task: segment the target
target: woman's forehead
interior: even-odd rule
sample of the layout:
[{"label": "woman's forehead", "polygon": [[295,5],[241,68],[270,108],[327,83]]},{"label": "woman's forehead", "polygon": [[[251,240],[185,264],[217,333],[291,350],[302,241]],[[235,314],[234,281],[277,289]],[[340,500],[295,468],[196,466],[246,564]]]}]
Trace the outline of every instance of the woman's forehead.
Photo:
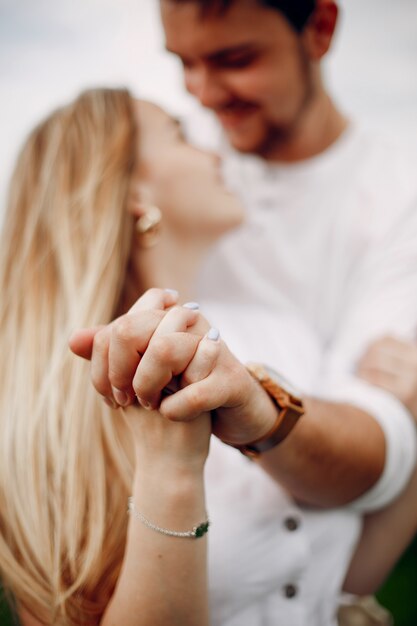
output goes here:
[{"label": "woman's forehead", "polygon": [[136,110],[140,118],[145,118],[149,123],[149,121],[156,124],[166,125],[172,118],[160,107],[154,103],[150,102],[146,100],[138,99],[134,100]]}]

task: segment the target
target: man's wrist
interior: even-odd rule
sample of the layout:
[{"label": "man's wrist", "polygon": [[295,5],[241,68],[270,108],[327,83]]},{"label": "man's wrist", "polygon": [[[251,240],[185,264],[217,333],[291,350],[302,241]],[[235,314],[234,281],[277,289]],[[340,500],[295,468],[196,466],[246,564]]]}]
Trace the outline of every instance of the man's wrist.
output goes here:
[{"label": "man's wrist", "polygon": [[264,435],[271,429],[277,418],[277,408],[268,394],[253,378],[246,370],[246,377],[242,384],[242,388],[246,389],[244,401],[238,406],[231,408],[224,408],[220,407],[215,413],[213,424],[213,433],[222,440],[233,445],[243,445],[247,442],[255,440]]},{"label": "man's wrist", "polygon": [[[275,419],[267,430],[262,429],[262,433],[243,442],[235,443],[230,440],[224,439],[224,441],[236,447],[244,454],[253,457],[267,451],[281,443],[291,432],[304,412],[303,401],[291,384],[283,376],[266,366],[255,363],[247,364],[247,369],[261,394],[251,394],[249,397],[259,401],[267,396],[274,409]],[[266,403],[263,408],[259,405],[253,409],[255,415],[261,415],[265,418]]]}]

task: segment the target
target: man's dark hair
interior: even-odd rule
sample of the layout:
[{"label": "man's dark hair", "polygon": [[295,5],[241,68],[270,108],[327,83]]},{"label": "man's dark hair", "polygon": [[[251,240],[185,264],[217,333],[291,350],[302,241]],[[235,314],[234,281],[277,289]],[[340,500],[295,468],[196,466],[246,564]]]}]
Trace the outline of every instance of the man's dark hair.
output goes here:
[{"label": "man's dark hair", "polygon": [[[255,0],[260,4],[277,10],[284,14],[284,15],[296,31],[300,33],[304,29],[316,6],[316,0]],[[174,0],[178,2],[185,2],[189,1],[199,3],[203,14],[214,13],[225,13],[231,6],[235,2],[240,0]]]}]

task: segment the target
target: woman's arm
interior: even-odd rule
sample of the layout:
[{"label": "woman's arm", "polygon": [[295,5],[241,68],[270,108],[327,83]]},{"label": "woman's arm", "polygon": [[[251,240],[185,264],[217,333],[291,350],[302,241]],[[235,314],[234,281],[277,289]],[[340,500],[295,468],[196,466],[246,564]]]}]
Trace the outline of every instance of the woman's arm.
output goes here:
[{"label": "woman's arm", "polygon": [[[207,521],[205,501],[203,471],[208,452],[211,429],[210,413],[201,414],[194,420],[188,423],[169,421],[156,410],[148,411],[124,404],[123,414],[131,432],[135,453],[135,473],[132,491],[134,510],[130,515],[125,554],[115,592],[101,620],[101,626],[208,626],[207,562],[207,536],[191,537],[167,536],[156,528],[179,532],[189,531]],[[124,365],[144,354],[148,341],[142,346],[137,345],[137,339],[144,330],[154,336],[167,337],[184,330],[195,321],[196,312],[185,308],[178,309],[156,328],[164,317],[163,312],[167,305],[166,294],[160,290],[150,290],[135,303],[134,311],[145,311],[137,327],[135,315],[125,315],[114,328],[110,326],[95,332],[94,342],[88,355],[77,349],[77,340],[70,341],[71,348],[81,356],[91,357],[93,382],[102,381],[99,389],[110,404],[114,404],[116,395],[106,373],[117,369],[120,362]],[[202,353],[203,368],[209,366],[218,349],[213,342],[208,341]],[[153,370],[159,373],[164,366],[148,355],[146,359],[151,375]],[[182,362],[181,346],[171,345],[170,354],[174,362]],[[135,344],[126,351],[125,332]],[[154,316],[147,316],[147,309],[154,309]],[[173,377],[170,371],[167,382]],[[109,332],[113,340],[108,342]]]},{"label": "woman's arm", "polygon": [[[367,516],[364,521],[364,527],[360,542],[352,560],[344,586],[346,591],[362,595],[375,592],[383,582],[398,559],[410,543],[417,530],[417,467],[406,489],[394,503],[385,509]],[[417,422],[417,345],[412,342],[406,342],[390,337],[386,337],[377,341],[369,347],[359,363],[358,372],[361,377],[397,396],[410,411]]]},{"label": "woman's arm", "polygon": [[[101,621],[102,626],[205,626],[209,624],[208,611],[206,562],[207,536],[196,538],[183,538],[167,536],[143,524],[135,515],[130,514],[126,551],[121,572],[114,595]],[[136,470],[132,495],[135,508],[153,524],[162,528],[177,531],[188,531],[206,520],[203,473],[204,461],[207,454],[210,429],[210,420],[207,414],[188,424],[170,422],[155,412],[150,413],[131,408],[126,411],[126,417],[134,426],[136,453]]]},{"label": "woman's arm", "polygon": [[[116,590],[100,622],[101,626],[209,626],[206,569],[207,535],[197,538],[183,538],[167,536],[148,527],[131,514],[129,524],[125,555]],[[203,472],[211,428],[209,414],[203,415],[189,424],[171,423],[156,412],[151,413],[131,408],[125,414],[134,437],[136,454],[136,469],[132,495],[135,508],[156,526],[176,531],[188,531],[206,520]],[[23,609],[18,612],[22,626],[46,626]]]},{"label": "woman's arm", "polygon": [[410,543],[417,530],[417,467],[406,489],[392,505],[376,513],[366,516],[361,538],[350,565],[343,590],[360,595],[372,594],[380,587],[401,555]]}]

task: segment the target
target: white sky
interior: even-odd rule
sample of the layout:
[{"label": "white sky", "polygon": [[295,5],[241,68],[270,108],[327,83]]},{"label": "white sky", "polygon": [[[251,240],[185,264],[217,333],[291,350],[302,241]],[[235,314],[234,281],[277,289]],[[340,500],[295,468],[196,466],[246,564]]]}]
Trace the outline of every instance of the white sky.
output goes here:
[{"label": "white sky", "polygon": [[[139,95],[155,100],[172,110],[184,112],[190,104],[182,90],[180,65],[163,51],[163,39],[158,19],[158,0],[0,0],[0,207],[3,206],[6,185],[18,146],[31,126],[54,107],[75,95],[80,89],[94,85],[127,85]],[[341,0],[342,18],[337,39],[326,69],[328,81],[334,94],[345,110],[354,116],[402,137],[407,145],[417,154],[417,0]]]}]

